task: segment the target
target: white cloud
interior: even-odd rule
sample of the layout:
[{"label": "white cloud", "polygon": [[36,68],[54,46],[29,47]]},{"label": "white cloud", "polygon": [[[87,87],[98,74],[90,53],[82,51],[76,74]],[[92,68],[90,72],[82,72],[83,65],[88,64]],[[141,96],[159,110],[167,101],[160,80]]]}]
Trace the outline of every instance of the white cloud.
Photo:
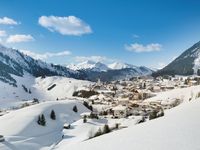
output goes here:
[{"label": "white cloud", "polygon": [[31,35],[17,34],[15,35],[11,35],[7,38],[6,42],[9,43],[16,43],[25,42],[34,41],[34,39]]},{"label": "white cloud", "polygon": [[7,17],[2,17],[4,18],[0,18],[0,24],[9,25],[18,25],[19,23],[12,19]]},{"label": "white cloud", "polygon": [[7,36],[6,31],[2,30],[0,30],[0,37],[3,37]]},{"label": "white cloud", "polygon": [[74,16],[63,17],[53,16],[41,16],[38,21],[40,25],[46,28],[52,32],[56,31],[63,35],[69,35],[80,36],[80,35],[92,33],[92,31],[91,27],[82,20],[81,19]]},{"label": "white cloud", "polygon": [[45,58],[45,60],[52,57],[65,56],[67,56],[71,54],[71,52],[69,51],[64,51],[55,53],[47,52],[42,54],[33,52],[28,50],[20,50],[21,52],[36,59],[44,60]]},{"label": "white cloud", "polygon": [[104,56],[76,56],[75,59],[76,62],[82,62],[90,60],[90,61],[99,62],[105,62],[103,63],[108,62],[112,62],[115,60],[106,57]]},{"label": "white cloud", "polygon": [[162,47],[162,45],[157,43],[153,43],[146,45],[135,43],[129,45],[125,45],[125,49],[129,50],[127,51],[140,52],[149,52],[156,51],[160,51]]}]

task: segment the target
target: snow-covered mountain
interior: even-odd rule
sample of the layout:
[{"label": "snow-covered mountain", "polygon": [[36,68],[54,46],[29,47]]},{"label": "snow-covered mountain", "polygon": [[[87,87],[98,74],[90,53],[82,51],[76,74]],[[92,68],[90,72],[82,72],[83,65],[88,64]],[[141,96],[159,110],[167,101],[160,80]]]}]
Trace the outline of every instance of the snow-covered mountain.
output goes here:
[{"label": "snow-covered mountain", "polygon": [[16,80],[11,76],[13,75],[20,76],[18,77],[23,77],[25,73],[28,73],[35,77],[44,76],[54,76],[54,75],[70,77],[76,78],[80,79],[79,78],[83,77],[83,76],[80,72],[72,70],[62,66],[46,63],[40,60],[33,59],[32,57],[26,55],[19,51],[15,49],[9,48],[3,47],[5,46],[0,45],[0,80],[4,82],[8,83],[14,86],[16,86]]},{"label": "snow-covered mountain", "polygon": [[96,62],[88,60],[89,61],[85,61],[80,63],[76,65],[72,64],[67,66],[69,68],[73,70],[88,70],[101,72],[102,71],[106,71],[110,68],[106,67],[108,66],[100,62]]},{"label": "snow-covered mountain", "polygon": [[152,74],[152,70],[143,66],[139,67],[132,65],[120,63],[115,63],[109,66],[100,62],[96,62],[88,61],[75,65],[71,65],[66,67],[64,66],[51,64],[44,62],[40,60],[33,59],[33,58],[24,54],[18,50],[10,48],[7,48],[1,45],[0,46],[0,80],[13,86],[17,86],[17,80],[12,76],[21,77],[26,77],[23,75],[28,74],[29,74],[33,76],[34,77],[47,76],[61,76],[74,78],[78,79],[82,79],[86,80],[95,81],[99,78],[103,81],[109,81],[130,78],[134,76],[141,76],[148,75]]},{"label": "snow-covered mountain", "polygon": [[88,80],[95,81],[99,78],[103,81],[108,81],[124,79],[129,78],[136,76],[140,76],[151,75],[153,71],[147,67],[141,66],[140,67],[129,64],[119,62],[115,62],[109,65],[101,63],[101,62],[86,61],[75,65],[74,64],[66,66],[73,70],[79,71],[86,75],[86,79]]},{"label": "snow-covered mountain", "polygon": [[155,73],[154,72],[154,76],[163,75],[191,75],[196,74],[200,75],[200,42],[198,42],[188,49],[182,53],[182,54],[169,64],[167,66]]},{"label": "snow-covered mountain", "polygon": [[108,65],[109,68],[115,70],[123,69],[128,68],[133,68],[137,66],[135,66],[130,64],[119,62],[115,62],[113,63]]}]

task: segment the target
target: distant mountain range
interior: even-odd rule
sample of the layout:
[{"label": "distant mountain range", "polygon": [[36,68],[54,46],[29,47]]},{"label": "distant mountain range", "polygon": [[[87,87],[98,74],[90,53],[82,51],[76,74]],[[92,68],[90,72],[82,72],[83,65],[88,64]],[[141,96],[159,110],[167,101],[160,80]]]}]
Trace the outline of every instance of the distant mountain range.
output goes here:
[{"label": "distant mountain range", "polygon": [[96,63],[91,61],[84,62],[77,65],[64,66],[51,64],[38,60],[24,54],[18,50],[10,48],[8,48],[2,45],[0,45],[0,80],[11,85],[16,86],[17,86],[15,76],[23,77],[25,73],[29,73],[31,75],[35,77],[44,76],[62,76],[69,77],[77,79],[81,79],[93,81],[97,81],[98,78],[100,78],[104,81],[108,81],[122,79],[130,77],[137,76],[148,75],[152,73],[152,70],[145,67],[138,67],[131,65],[119,63],[110,64],[109,66],[99,62]]},{"label": "distant mountain range", "polygon": [[87,78],[87,80],[95,81],[99,78],[103,81],[109,81],[122,79],[129,78],[136,76],[142,76],[151,75],[153,71],[147,67],[141,66],[140,67],[129,64],[119,62],[115,62],[111,64],[107,65],[100,62],[86,61],[75,65],[68,65],[67,67],[73,70],[83,72],[81,73],[86,74]]},{"label": "distant mountain range", "polygon": [[162,69],[154,73],[153,72],[153,76],[168,75],[194,75],[192,74],[200,75],[200,42],[198,42],[191,47],[185,51],[178,57],[173,61],[165,67]]},{"label": "distant mountain range", "polygon": [[139,67],[134,65],[120,62],[115,62],[111,64],[109,64],[107,65],[100,62],[96,62],[88,60],[89,61],[85,61],[75,65],[76,64],[71,64],[66,67],[72,70],[87,70],[100,72],[104,71],[105,72],[109,70],[113,70],[130,69],[135,69],[135,71],[139,74],[151,74],[152,72],[152,70],[146,67],[142,66]]},{"label": "distant mountain range", "polygon": [[88,60],[89,61],[82,62],[78,64],[74,65],[76,64],[71,64],[66,67],[69,68],[73,70],[88,70],[100,72],[102,71],[106,71],[110,69],[108,66],[100,62],[95,62]]}]

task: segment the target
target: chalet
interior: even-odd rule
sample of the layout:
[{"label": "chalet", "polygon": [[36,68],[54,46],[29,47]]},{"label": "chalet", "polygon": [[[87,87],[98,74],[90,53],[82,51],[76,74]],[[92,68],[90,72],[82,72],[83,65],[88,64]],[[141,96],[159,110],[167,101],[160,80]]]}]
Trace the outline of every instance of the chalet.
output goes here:
[{"label": "chalet", "polygon": [[117,106],[113,108],[112,107],[113,113],[114,118],[123,118],[127,117],[127,107],[125,106],[119,105]]},{"label": "chalet", "polygon": [[189,80],[188,85],[191,86],[197,85],[197,81],[195,80]]},{"label": "chalet", "polygon": [[70,129],[71,127],[71,125],[67,123],[66,122],[63,126],[64,129]]}]

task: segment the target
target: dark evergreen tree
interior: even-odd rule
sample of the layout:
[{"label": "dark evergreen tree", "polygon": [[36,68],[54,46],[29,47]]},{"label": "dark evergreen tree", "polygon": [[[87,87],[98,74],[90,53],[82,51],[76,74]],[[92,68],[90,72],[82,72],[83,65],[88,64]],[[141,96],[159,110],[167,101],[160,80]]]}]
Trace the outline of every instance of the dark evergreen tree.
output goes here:
[{"label": "dark evergreen tree", "polygon": [[73,111],[77,113],[78,111],[76,104],[73,108]]},{"label": "dark evergreen tree", "polygon": [[30,95],[32,93],[30,88],[28,92]]},{"label": "dark evergreen tree", "polygon": [[111,131],[108,125],[106,124],[105,123],[103,130],[104,135],[105,134],[110,132]]},{"label": "dark evergreen tree", "polygon": [[150,120],[157,118],[157,112],[158,111],[154,110],[150,113],[149,117],[149,121]]},{"label": "dark evergreen tree", "polygon": [[143,84],[143,89],[146,89],[146,83]]},{"label": "dark evergreen tree", "polygon": [[52,120],[56,120],[56,116],[54,110],[52,110],[50,116],[50,117]]},{"label": "dark evergreen tree", "polygon": [[92,106],[88,104],[89,103],[85,101],[84,100],[83,105],[89,109],[89,110],[93,111],[93,107]]},{"label": "dark evergreen tree", "polygon": [[83,105],[88,108],[89,106],[89,104],[85,101],[84,100]]},{"label": "dark evergreen tree", "polygon": [[85,114],[83,118],[83,123],[86,123],[87,122],[87,118]]},{"label": "dark evergreen tree", "polygon": [[44,114],[42,114],[41,117],[41,125],[44,126],[46,125],[46,120]]},{"label": "dark evergreen tree", "polygon": [[41,124],[41,118],[39,114],[37,122],[40,126]]},{"label": "dark evergreen tree", "polygon": [[93,110],[93,108],[91,104],[89,107],[89,108],[92,112]]},{"label": "dark evergreen tree", "polygon": [[96,133],[95,133],[94,137],[96,137],[102,135],[102,131],[100,127]]}]

